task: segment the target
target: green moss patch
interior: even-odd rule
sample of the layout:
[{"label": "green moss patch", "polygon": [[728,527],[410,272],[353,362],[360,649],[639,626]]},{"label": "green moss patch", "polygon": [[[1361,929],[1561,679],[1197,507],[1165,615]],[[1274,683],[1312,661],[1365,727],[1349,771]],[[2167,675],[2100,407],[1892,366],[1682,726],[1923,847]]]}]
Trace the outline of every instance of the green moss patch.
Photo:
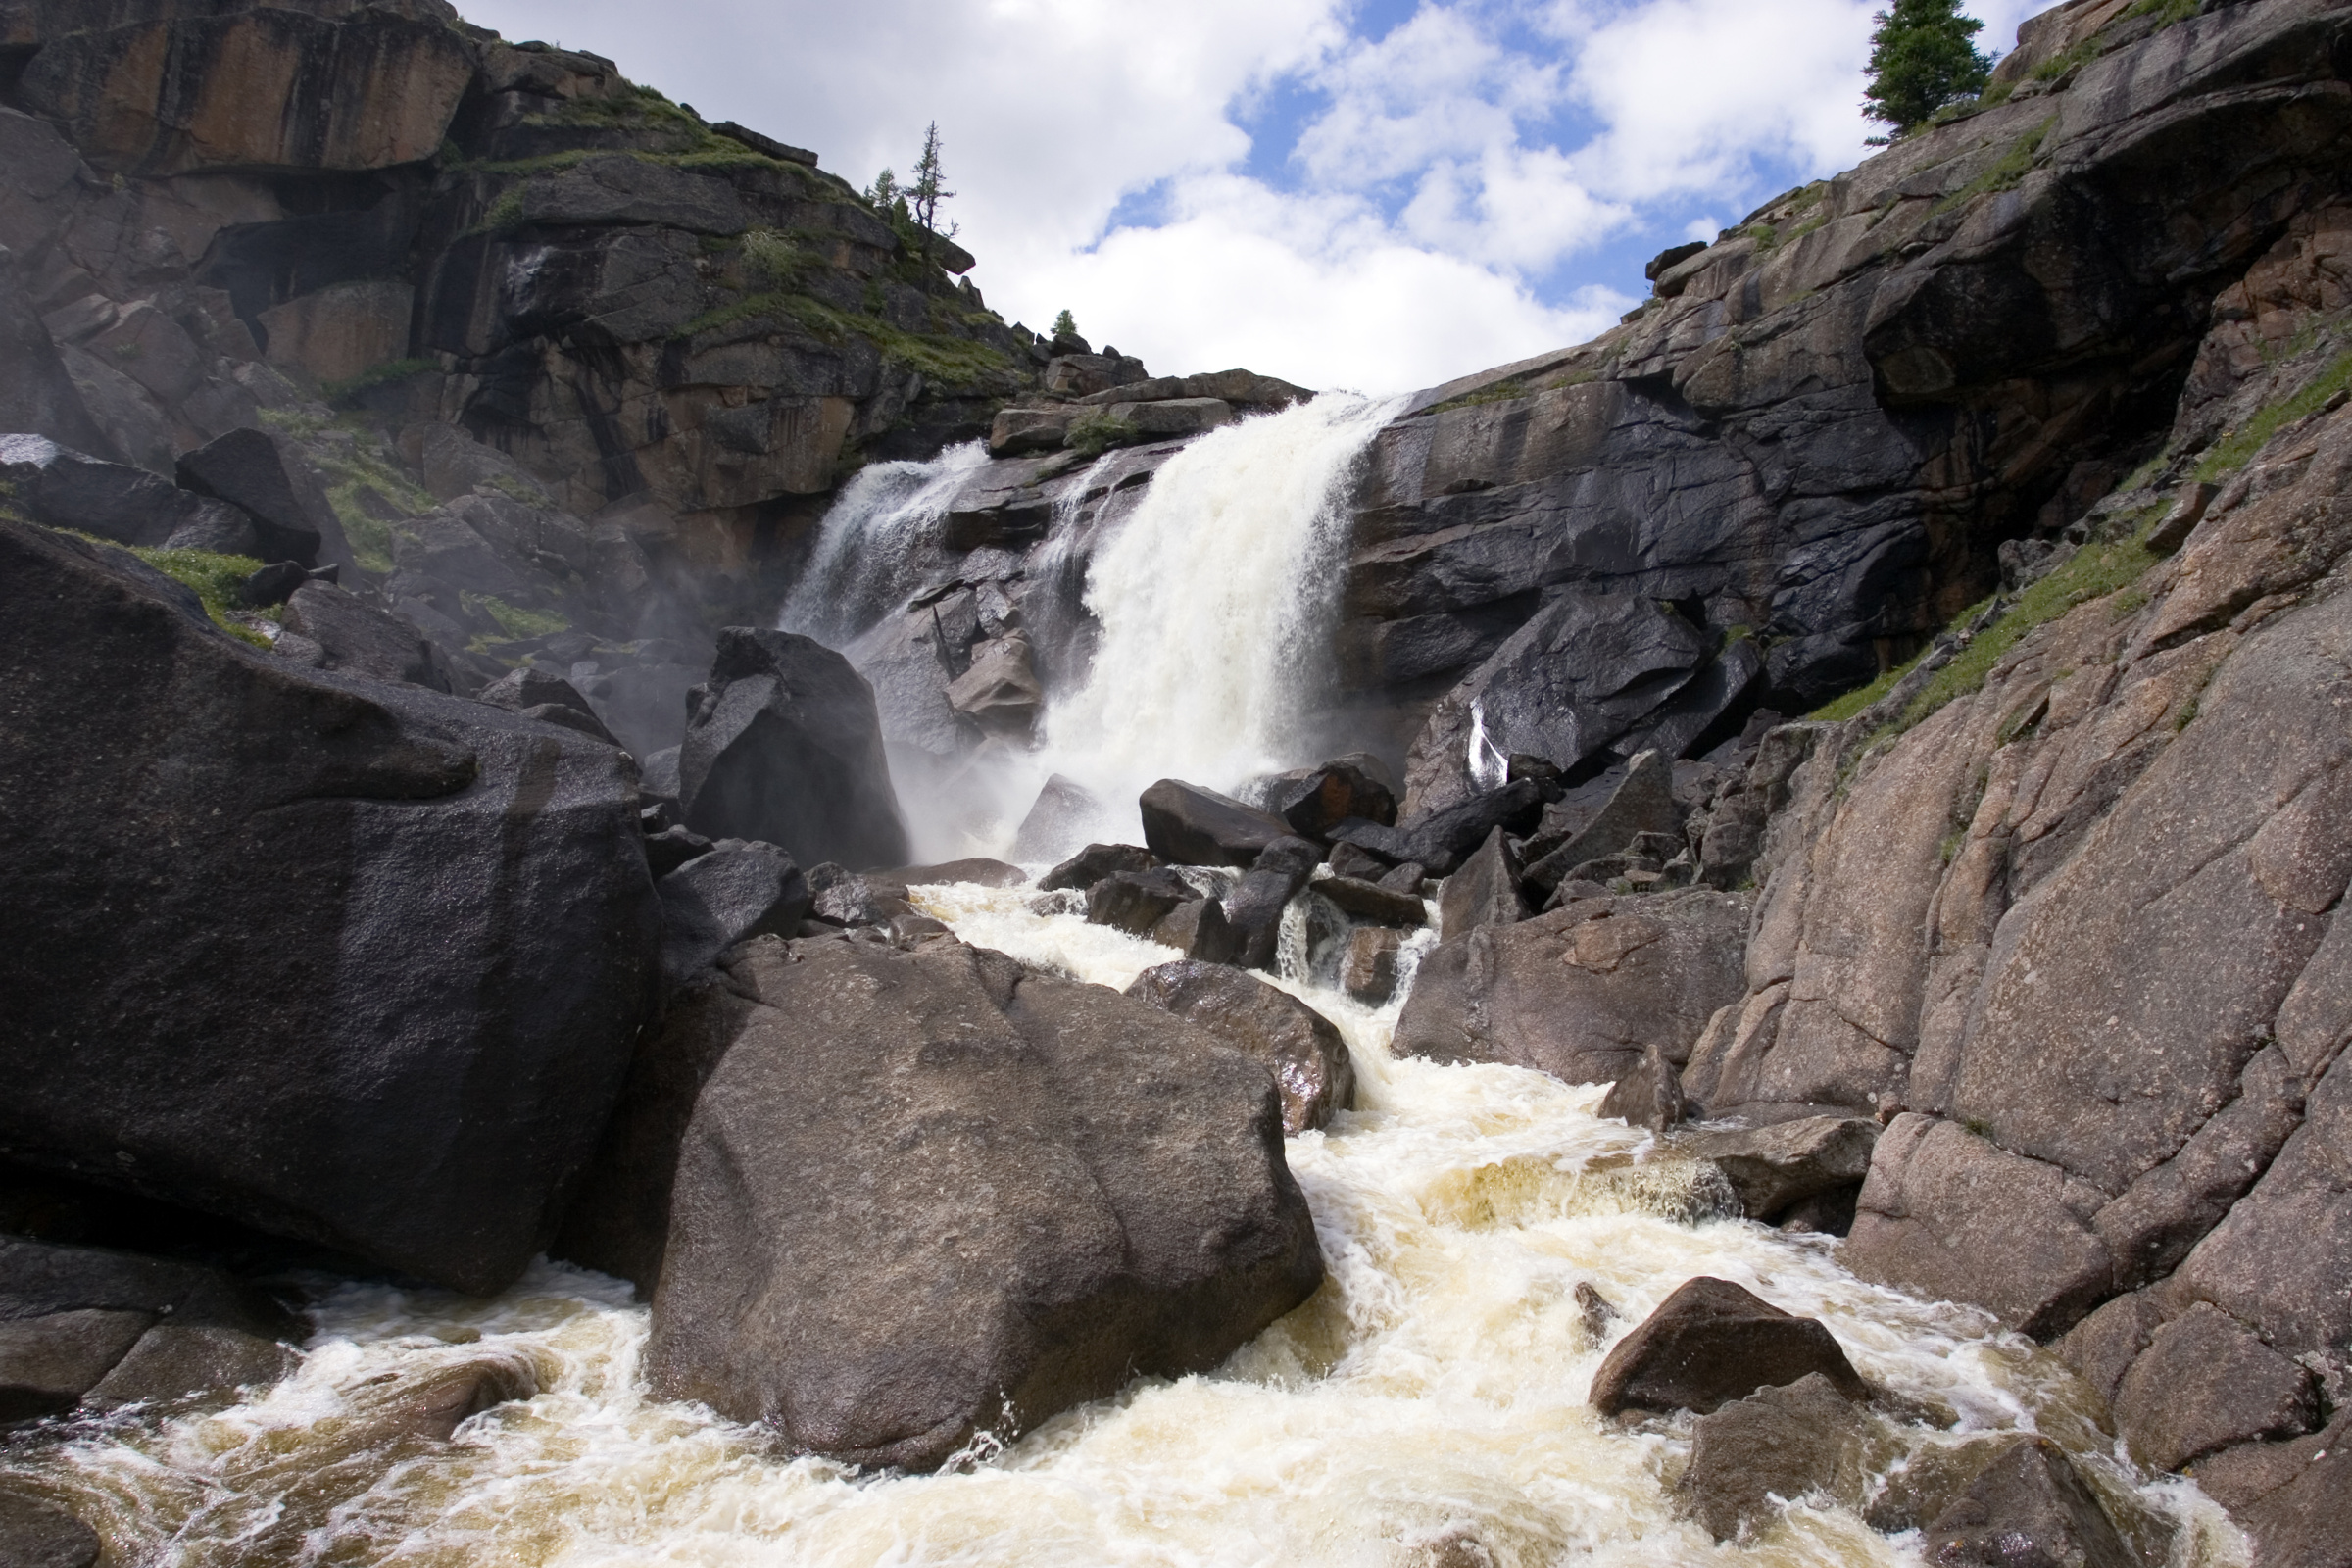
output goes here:
[{"label": "green moss patch", "polygon": [[2294,393],[2261,410],[2237,429],[2230,432],[2212,446],[2199,463],[2193,476],[2202,482],[2212,482],[2245,466],[2280,429],[2316,414],[2337,392],[2352,390],[2352,351],[2346,351],[2318,371]]},{"label": "green moss patch", "polygon": [[269,639],[234,616],[243,608],[240,592],[245,580],[264,566],[259,560],[208,551],[130,547],[131,555],[195,592],[214,623],[232,636],[267,651],[271,645]]}]

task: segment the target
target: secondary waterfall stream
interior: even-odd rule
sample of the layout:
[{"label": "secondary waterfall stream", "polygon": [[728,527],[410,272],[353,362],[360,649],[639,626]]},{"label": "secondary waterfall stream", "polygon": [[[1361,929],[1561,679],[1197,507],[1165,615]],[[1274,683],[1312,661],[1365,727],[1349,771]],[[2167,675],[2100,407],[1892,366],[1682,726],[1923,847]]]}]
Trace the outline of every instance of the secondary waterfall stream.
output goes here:
[{"label": "secondary waterfall stream", "polygon": [[[1294,963],[1279,981],[1339,1024],[1356,1060],[1358,1106],[1288,1145],[1330,1268],[1319,1294],[1209,1375],[1140,1382],[936,1476],[859,1475],[691,1407],[652,1400],[637,1373],[649,1316],[624,1283],[550,1262],[496,1299],[352,1283],[326,1293],[301,1369],[276,1388],[220,1412],[86,1419],[0,1456],[0,1483],[62,1497],[153,1564],[679,1565],[1152,1565],[1156,1568],[1431,1565],[1891,1564],[1923,1562],[1922,1535],[1871,1526],[1944,1452],[1987,1431],[2037,1430],[2074,1452],[2150,1563],[2191,1568],[2243,1563],[2238,1538],[2192,1486],[2152,1480],[2097,1426],[2092,1397],[2054,1357],[1969,1308],[1920,1301],[1846,1274],[1832,1243],[1728,1217],[1718,1176],[1594,1109],[1602,1093],[1517,1068],[1395,1058],[1388,1047],[1402,999],[1371,1010],[1315,982]],[[1223,784],[1283,761],[1309,638],[1336,573],[1335,492],[1384,412],[1335,400],[1209,437],[1164,468],[1152,500],[1097,557],[1090,600],[1106,624],[1093,682],[1053,710],[1040,768],[1079,773],[1105,790],[1170,772]],[[1725,1277],[1829,1326],[1862,1374],[1900,1401],[1872,1418],[1870,1505],[1800,1499],[1750,1542],[1719,1544],[1678,1508],[1673,1483],[1690,1455],[1691,1418],[1623,1426],[1597,1417],[1585,1393],[1610,1342],[1697,1274]],[[1122,987],[1173,952],[1098,925],[1029,889],[917,888],[916,901],[967,940],[1083,980]],[[390,1391],[490,1360],[538,1391],[467,1418],[450,1442],[391,1436],[370,1416]],[[915,525],[945,504],[943,469],[874,474],[881,501],[866,514]],[[835,601],[869,589],[855,536],[818,564]],[[1615,1310],[1599,1319],[1579,1298],[1582,1285]]]}]

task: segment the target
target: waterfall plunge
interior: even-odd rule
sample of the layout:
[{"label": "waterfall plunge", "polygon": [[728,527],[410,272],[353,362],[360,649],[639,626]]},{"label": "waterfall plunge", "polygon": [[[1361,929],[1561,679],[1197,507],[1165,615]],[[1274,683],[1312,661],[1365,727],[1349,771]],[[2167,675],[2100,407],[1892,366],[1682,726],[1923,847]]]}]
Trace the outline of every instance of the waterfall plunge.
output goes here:
[{"label": "waterfall plunge", "polygon": [[1348,494],[1363,452],[1401,403],[1328,394],[1278,415],[1241,421],[1199,440],[1160,468],[1138,511],[1093,556],[1085,603],[1102,625],[1096,658],[1084,683],[1052,703],[1034,775],[1061,772],[1105,802],[1105,829],[1132,838],[1133,801],[1152,780],[1168,775],[1228,791],[1264,772],[1313,762],[1315,706],[1329,688],[1329,642],[1348,546]]}]

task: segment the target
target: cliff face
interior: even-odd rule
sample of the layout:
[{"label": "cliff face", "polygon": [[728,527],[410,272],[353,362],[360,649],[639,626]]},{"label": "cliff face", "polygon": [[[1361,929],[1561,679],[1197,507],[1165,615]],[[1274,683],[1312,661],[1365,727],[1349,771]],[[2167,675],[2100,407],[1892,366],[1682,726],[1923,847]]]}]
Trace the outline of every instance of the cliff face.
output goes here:
[{"label": "cliff face", "polygon": [[[1379,440],[1359,500],[1340,663],[1373,739],[1413,751],[1412,807],[1442,806],[1465,793],[1473,698],[1501,753],[1535,751],[1567,767],[1614,760],[1648,745],[1654,717],[1586,724],[1565,756],[1502,645],[1563,601],[1666,600],[1711,646],[1752,635],[1763,655],[1748,701],[1799,712],[1905,659],[1959,610],[1996,588],[2002,540],[2054,537],[2162,443],[2216,298],[2292,222],[2340,188],[2347,115],[2341,6],[2290,1],[2221,7],[2169,26],[2153,7],[2074,4],[2035,20],[1978,111],[1904,140],[1849,172],[1778,198],[1703,251],[1662,257],[1654,300],[1595,342],[1434,388]],[[1679,658],[1650,673],[1663,697],[1707,667]]]},{"label": "cliff face", "polygon": [[[664,594],[694,604],[760,566],[814,516],[847,466],[984,434],[998,405],[1040,380],[1046,349],[1012,333],[956,275],[973,263],[954,244],[898,230],[808,154],[735,125],[712,126],[588,55],[503,42],[436,0],[284,4],[128,0],[102,6],[28,1],[0,9],[0,230],[15,259],[5,288],[28,407],[8,424],[166,473],[188,447],[270,416],[318,471],[345,537],[331,553],[373,578],[392,571],[445,487],[417,494],[427,431],[444,427],[494,447],[511,490],[572,515],[562,530],[582,535],[529,607],[628,636]],[[359,486],[351,453],[316,439],[338,411],[400,442],[397,455],[362,438],[390,475]]]}]

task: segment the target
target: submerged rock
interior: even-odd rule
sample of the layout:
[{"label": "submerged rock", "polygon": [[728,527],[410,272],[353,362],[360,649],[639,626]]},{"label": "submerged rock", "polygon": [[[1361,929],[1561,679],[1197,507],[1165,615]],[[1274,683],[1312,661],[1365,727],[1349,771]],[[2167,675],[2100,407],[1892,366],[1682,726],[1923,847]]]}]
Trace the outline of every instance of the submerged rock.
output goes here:
[{"label": "submerged rock", "polygon": [[1238,969],[1210,962],[1191,961],[1161,965],[1144,972],[1126,994],[1196,1024],[1270,1069],[1282,1100],[1284,1131],[1289,1134],[1324,1127],[1336,1112],[1352,1107],[1355,1080],[1352,1058],[1336,1026],[1301,1001]]},{"label": "submerged rock", "polygon": [[1851,1507],[1860,1503],[1866,1481],[1863,1417],[1833,1381],[1816,1371],[1785,1386],[1765,1388],[1700,1418],[1694,1427],[1690,1460],[1679,1485],[1693,1513],[1718,1541],[1727,1541],[1778,1511],[1776,1505],[1819,1491]]},{"label": "submerged rock", "polygon": [[859,1464],[935,1468],[983,1430],[1008,1437],[1074,1403],[1111,1394],[1132,1377],[1204,1371],[1313,1292],[1323,1273],[1309,1213],[1283,1160],[1280,1105],[1267,1071],[1187,1022],[1109,990],[1029,974],[1008,958],[937,936],[907,951],[867,938],[758,939],[728,956],[724,974],[691,990],[645,1048],[573,1222],[599,1266],[627,1266],[655,1296],[646,1374],[662,1396],[701,1400],[731,1419],[768,1425],[794,1446]]}]

